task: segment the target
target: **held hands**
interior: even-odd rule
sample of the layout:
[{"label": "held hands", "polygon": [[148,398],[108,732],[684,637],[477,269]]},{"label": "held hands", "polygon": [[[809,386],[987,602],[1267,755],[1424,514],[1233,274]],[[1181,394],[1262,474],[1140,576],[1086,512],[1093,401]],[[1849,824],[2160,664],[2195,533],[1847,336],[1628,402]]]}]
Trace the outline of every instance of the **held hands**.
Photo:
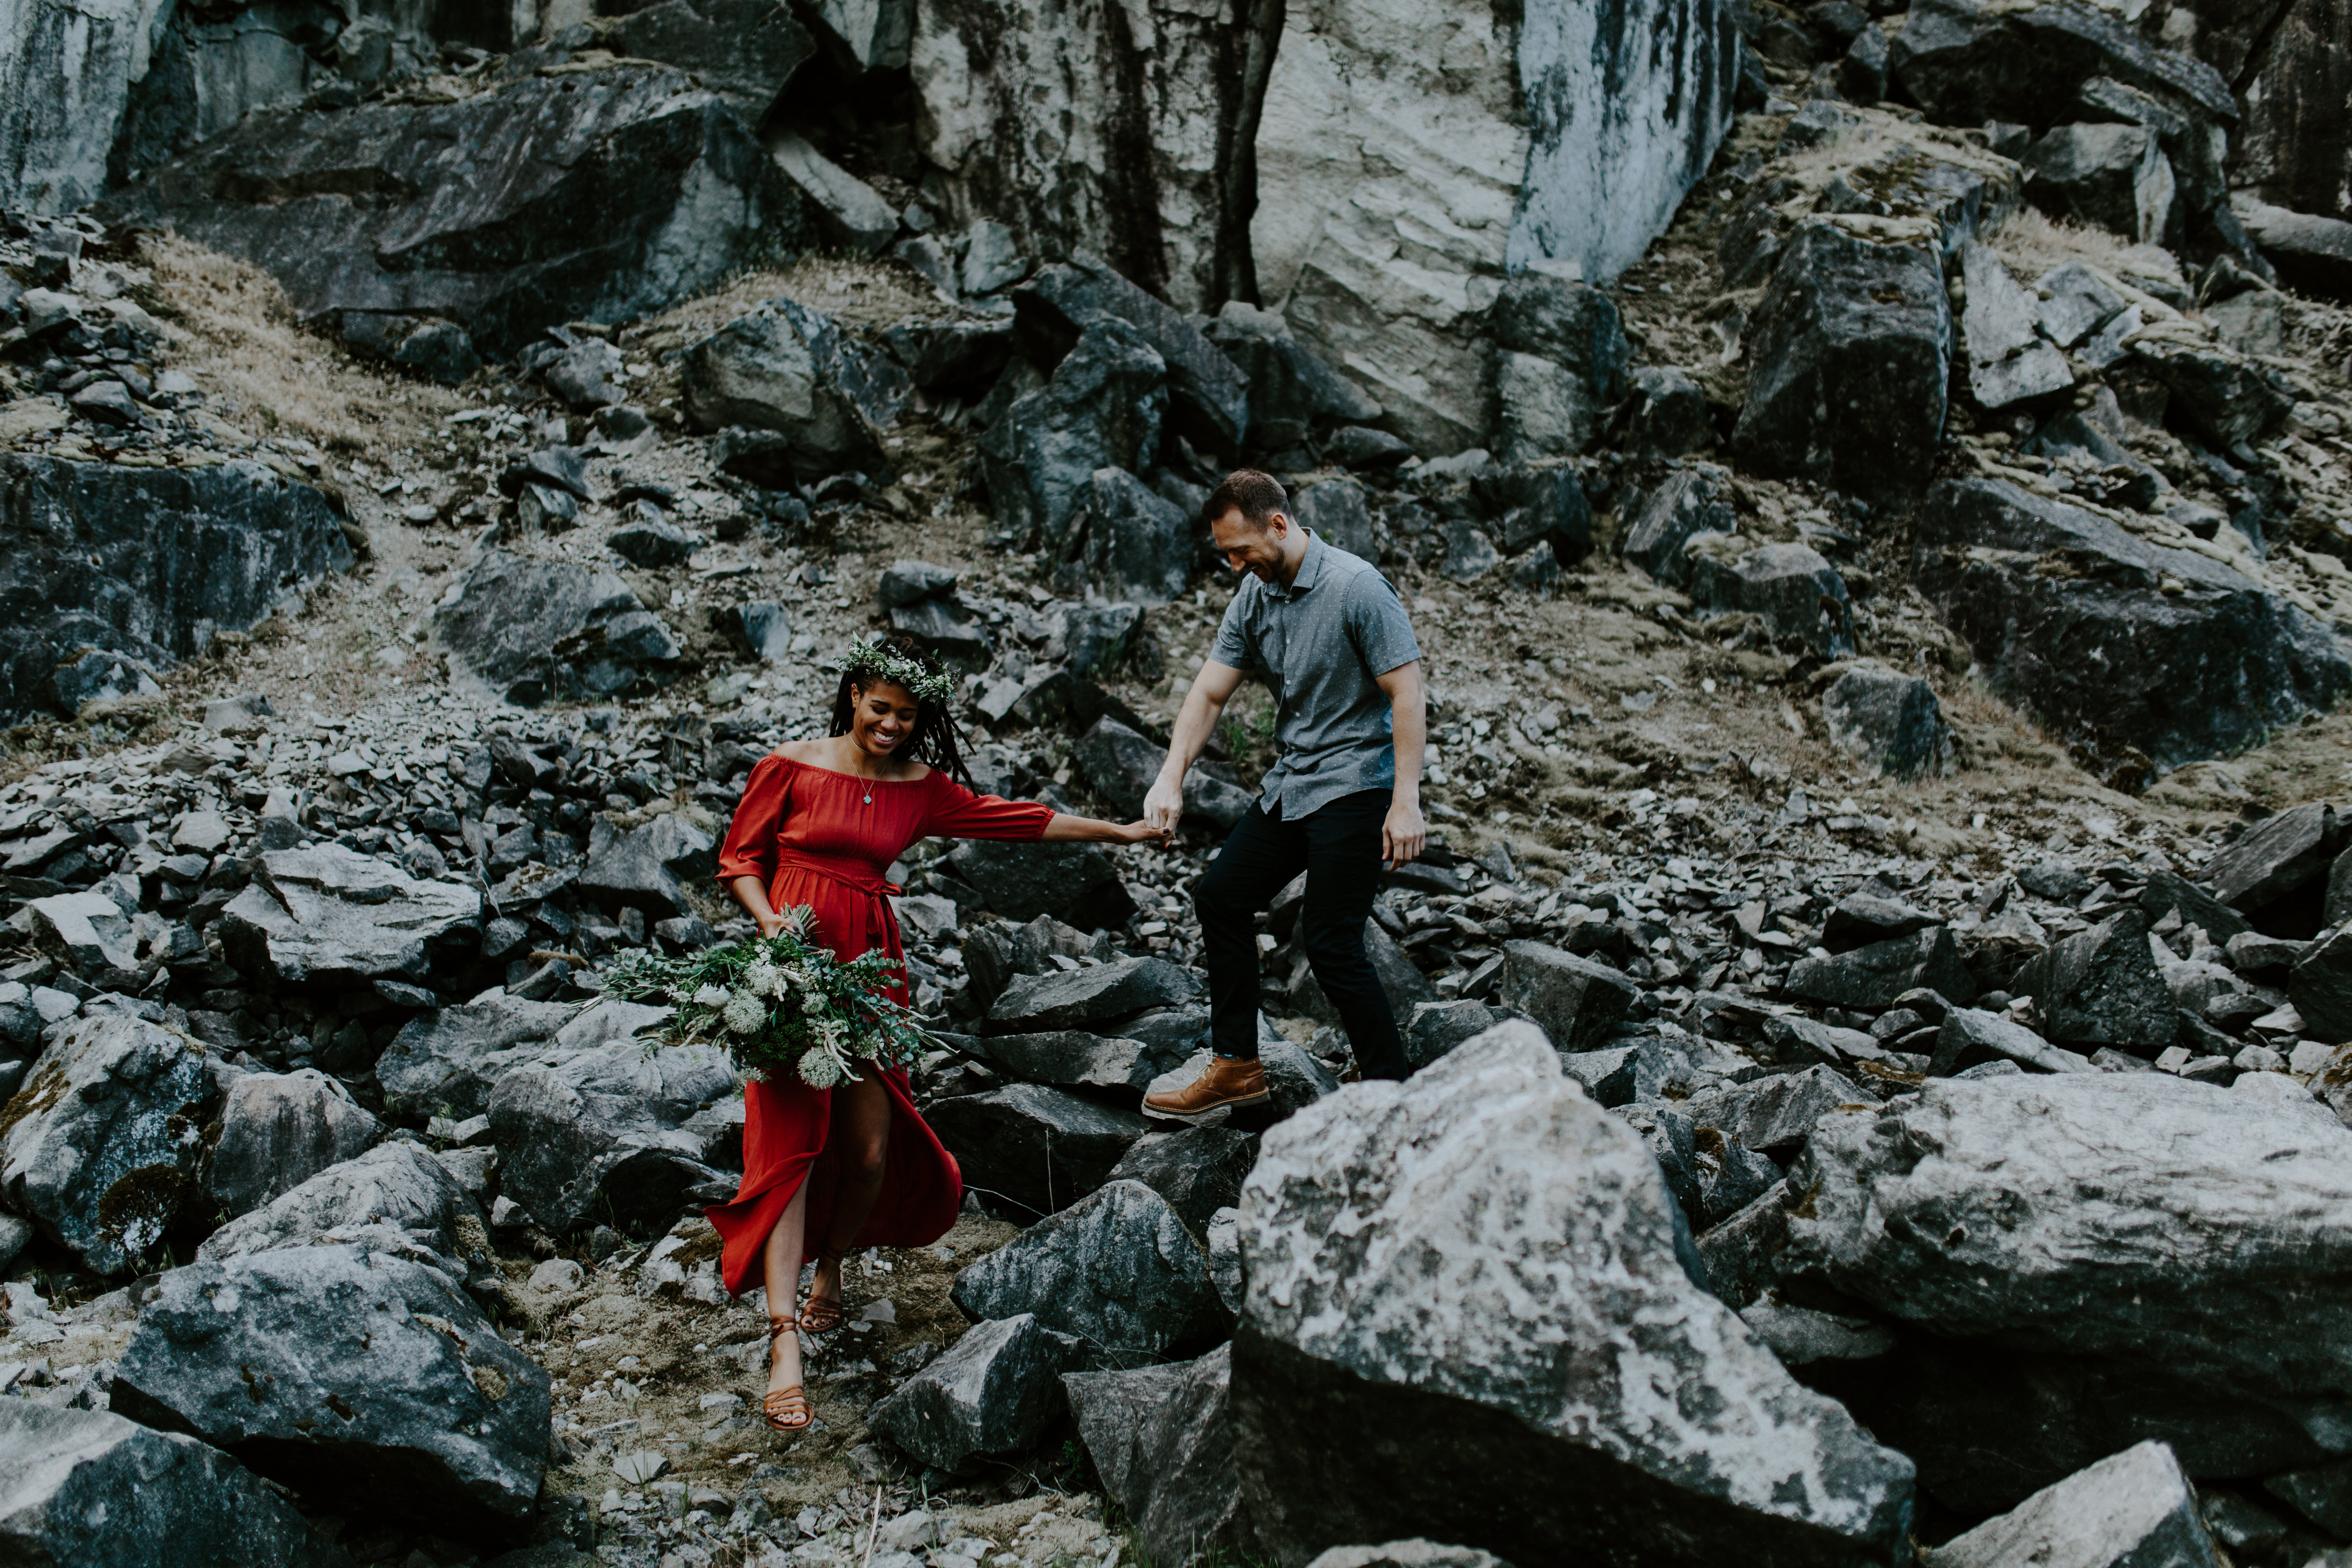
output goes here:
[{"label": "held hands", "polygon": [[1181,780],[1172,781],[1163,773],[1150,787],[1145,797],[1143,823],[1164,837],[1174,832],[1182,813],[1183,802]]},{"label": "held hands", "polygon": [[1382,854],[1384,861],[1391,868],[1406,864],[1420,857],[1425,846],[1426,826],[1416,802],[1400,799],[1392,803],[1382,826]]}]

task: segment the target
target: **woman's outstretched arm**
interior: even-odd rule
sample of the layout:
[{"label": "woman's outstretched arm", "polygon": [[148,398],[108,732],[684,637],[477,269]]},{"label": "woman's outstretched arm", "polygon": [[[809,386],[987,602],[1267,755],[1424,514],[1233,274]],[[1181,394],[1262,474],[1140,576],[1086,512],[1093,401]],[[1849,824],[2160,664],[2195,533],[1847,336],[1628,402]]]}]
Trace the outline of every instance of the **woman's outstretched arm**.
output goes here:
[{"label": "woman's outstretched arm", "polygon": [[1126,845],[1147,844],[1165,846],[1171,835],[1141,820],[1122,824],[1057,813],[1051,817],[1039,836],[1041,841],[1089,841]]}]

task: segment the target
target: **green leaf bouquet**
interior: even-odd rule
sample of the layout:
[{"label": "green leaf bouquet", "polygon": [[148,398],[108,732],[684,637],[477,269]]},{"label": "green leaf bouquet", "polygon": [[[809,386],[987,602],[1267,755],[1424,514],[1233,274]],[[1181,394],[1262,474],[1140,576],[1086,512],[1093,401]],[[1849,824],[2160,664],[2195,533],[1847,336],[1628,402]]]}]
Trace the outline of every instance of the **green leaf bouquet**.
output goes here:
[{"label": "green leaf bouquet", "polygon": [[883,994],[898,977],[901,965],[877,949],[845,963],[813,942],[813,910],[803,906],[784,912],[782,928],[773,936],[722,944],[675,958],[639,949],[621,955],[605,976],[604,995],[671,1005],[674,1016],[653,1038],[653,1047],[715,1046],[726,1051],[742,1073],[782,1083],[791,1076],[815,1089],[828,1089],[859,1078],[858,1065],[868,1061],[885,1068],[911,1067],[929,1040],[911,1010]]}]

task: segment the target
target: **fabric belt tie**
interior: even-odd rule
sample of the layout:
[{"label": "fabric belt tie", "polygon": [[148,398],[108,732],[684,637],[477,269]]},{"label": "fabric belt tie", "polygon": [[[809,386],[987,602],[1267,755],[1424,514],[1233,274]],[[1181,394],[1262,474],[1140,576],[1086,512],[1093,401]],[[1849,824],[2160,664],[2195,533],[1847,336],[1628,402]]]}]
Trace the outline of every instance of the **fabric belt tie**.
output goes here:
[{"label": "fabric belt tie", "polygon": [[827,879],[861,895],[865,899],[866,921],[866,934],[869,947],[885,948],[894,925],[887,899],[903,895],[903,888],[875,874],[867,862],[852,858],[818,856],[803,853],[779,854],[778,871],[799,870]]}]

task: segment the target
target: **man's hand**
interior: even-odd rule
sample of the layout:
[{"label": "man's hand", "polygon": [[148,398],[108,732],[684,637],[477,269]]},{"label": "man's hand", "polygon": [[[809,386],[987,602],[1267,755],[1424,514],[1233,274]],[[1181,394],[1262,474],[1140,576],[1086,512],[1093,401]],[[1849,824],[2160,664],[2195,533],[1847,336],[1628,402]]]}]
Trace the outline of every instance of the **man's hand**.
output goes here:
[{"label": "man's hand", "polygon": [[1183,802],[1181,780],[1171,780],[1164,771],[1148,792],[1144,801],[1143,822],[1155,831],[1165,834],[1175,830],[1182,814]]},{"label": "man's hand", "polygon": [[1382,836],[1383,860],[1391,868],[1409,863],[1419,857],[1425,847],[1426,826],[1416,802],[1401,798],[1394,801],[1383,824]]}]

